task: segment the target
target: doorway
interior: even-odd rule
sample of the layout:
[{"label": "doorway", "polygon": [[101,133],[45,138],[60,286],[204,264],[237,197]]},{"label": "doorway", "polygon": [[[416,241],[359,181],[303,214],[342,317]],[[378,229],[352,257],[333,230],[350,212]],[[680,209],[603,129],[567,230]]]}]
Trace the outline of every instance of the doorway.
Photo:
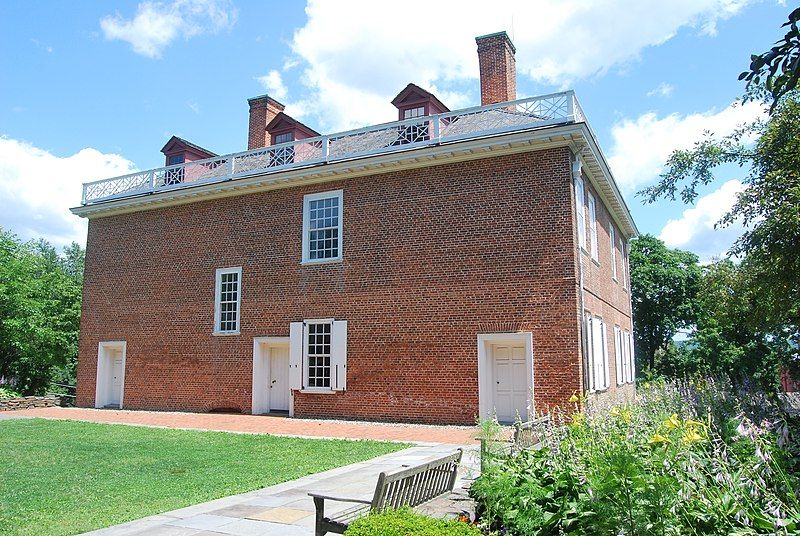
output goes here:
[{"label": "doorway", "polygon": [[123,408],[126,355],[126,341],[120,341],[99,342],[96,381],[95,408],[115,408],[119,409]]},{"label": "doorway", "polygon": [[252,414],[292,414],[292,408],[289,384],[289,337],[260,337],[254,339],[253,378],[252,393]]},{"label": "doorway", "polygon": [[525,422],[530,418],[529,413],[533,407],[533,375],[532,333],[528,332],[514,333],[484,334],[478,335],[478,364],[479,414],[482,419],[496,418],[500,423],[512,423],[518,418]]}]

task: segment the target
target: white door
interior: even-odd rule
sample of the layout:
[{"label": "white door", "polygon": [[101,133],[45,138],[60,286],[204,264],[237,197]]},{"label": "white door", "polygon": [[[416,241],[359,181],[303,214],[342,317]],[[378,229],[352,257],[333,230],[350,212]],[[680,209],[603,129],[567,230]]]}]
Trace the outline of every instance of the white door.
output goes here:
[{"label": "white door", "polygon": [[269,408],[270,411],[289,411],[289,384],[288,380],[289,372],[289,352],[288,347],[276,347],[270,348],[270,360],[268,384]]},{"label": "white door", "polygon": [[524,345],[515,346],[507,345],[494,345],[493,349],[494,373],[494,393],[493,397],[497,419],[501,422],[514,422],[518,416],[524,421],[528,419],[527,410],[528,388],[525,349]]},{"label": "white door", "polygon": [[119,406],[120,404],[123,384],[124,364],[122,355],[122,351],[118,349],[109,350],[110,355],[111,367],[110,376],[111,374],[110,389],[108,400],[109,400],[108,404]]}]

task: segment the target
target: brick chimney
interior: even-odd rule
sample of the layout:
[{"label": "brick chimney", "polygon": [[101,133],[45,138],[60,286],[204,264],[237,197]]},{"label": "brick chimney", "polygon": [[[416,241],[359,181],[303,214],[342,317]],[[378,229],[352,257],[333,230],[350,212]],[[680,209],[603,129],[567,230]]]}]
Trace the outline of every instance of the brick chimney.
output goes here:
[{"label": "brick chimney", "polygon": [[504,30],[497,33],[481,36],[476,38],[480,72],[481,105],[485,105],[516,100],[516,82],[515,47]]},{"label": "brick chimney", "polygon": [[271,139],[265,127],[274,119],[276,115],[284,110],[285,106],[267,95],[263,95],[248,99],[249,113],[248,150],[264,147],[271,145]]}]

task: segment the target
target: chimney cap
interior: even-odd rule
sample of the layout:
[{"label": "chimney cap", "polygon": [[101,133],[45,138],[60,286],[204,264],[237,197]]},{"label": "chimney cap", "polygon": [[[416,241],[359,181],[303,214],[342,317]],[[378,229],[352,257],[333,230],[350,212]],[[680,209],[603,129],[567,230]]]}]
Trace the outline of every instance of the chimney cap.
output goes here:
[{"label": "chimney cap", "polygon": [[266,104],[271,104],[276,107],[280,109],[281,111],[285,109],[285,105],[281,103],[267,94],[260,95],[247,99],[249,105],[251,106],[263,103]]},{"label": "chimney cap", "polygon": [[511,47],[512,53],[516,53],[516,49],[513,43],[505,31],[493,33],[475,37],[476,43],[480,45],[482,41],[488,40],[494,38],[505,38],[506,43]]}]

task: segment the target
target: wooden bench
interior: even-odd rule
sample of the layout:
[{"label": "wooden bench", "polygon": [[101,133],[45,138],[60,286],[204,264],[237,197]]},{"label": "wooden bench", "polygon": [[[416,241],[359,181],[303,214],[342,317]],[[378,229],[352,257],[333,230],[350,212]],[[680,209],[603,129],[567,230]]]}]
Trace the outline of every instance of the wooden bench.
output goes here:
[{"label": "wooden bench", "polygon": [[[316,512],[316,536],[324,536],[328,531],[342,535],[352,521],[372,511],[379,511],[407,506],[412,508],[436,498],[453,490],[456,481],[457,471],[463,452],[460,448],[456,452],[412,467],[405,466],[393,471],[380,473],[372,500],[336,497],[309,492],[314,501]],[[329,517],[324,516],[324,500],[353,503],[357,505]]]}]

